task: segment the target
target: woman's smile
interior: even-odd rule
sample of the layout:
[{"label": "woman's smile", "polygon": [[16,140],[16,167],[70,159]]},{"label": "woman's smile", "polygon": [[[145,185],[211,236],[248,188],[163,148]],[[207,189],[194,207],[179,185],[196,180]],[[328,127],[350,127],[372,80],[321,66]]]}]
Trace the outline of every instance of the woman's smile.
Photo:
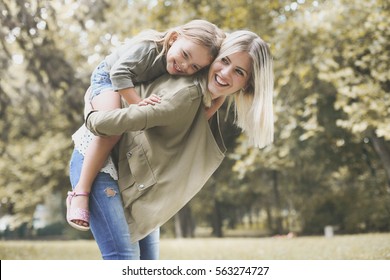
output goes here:
[{"label": "woman's smile", "polygon": [[225,82],[220,76],[216,74],[215,77],[215,79],[216,83],[217,83],[221,86],[226,86],[229,84]]}]

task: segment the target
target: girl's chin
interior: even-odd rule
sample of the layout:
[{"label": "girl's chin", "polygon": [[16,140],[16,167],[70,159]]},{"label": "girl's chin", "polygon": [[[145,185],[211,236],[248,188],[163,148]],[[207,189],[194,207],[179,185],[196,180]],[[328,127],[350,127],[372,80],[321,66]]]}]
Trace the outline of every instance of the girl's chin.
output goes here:
[{"label": "girl's chin", "polygon": [[174,66],[170,64],[170,66],[169,64],[166,68],[167,72],[171,75],[176,75],[178,74],[177,70],[173,67]]},{"label": "girl's chin", "polygon": [[167,70],[168,74],[172,75],[176,75],[177,74],[175,70],[171,68],[167,68]]}]

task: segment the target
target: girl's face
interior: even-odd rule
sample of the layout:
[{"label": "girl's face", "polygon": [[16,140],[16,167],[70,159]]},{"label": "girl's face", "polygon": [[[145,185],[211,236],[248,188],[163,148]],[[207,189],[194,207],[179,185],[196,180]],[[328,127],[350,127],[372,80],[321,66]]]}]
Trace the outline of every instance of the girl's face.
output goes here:
[{"label": "girl's face", "polygon": [[247,52],[236,52],[220,59],[214,61],[210,68],[208,76],[208,89],[212,95],[212,99],[215,99],[221,96],[227,96],[234,93],[243,88],[245,88],[248,82],[251,75],[252,60]]},{"label": "girl's face", "polygon": [[166,56],[167,64],[166,68],[169,74],[174,75],[191,75],[197,72],[203,68],[208,66],[212,61],[209,50],[207,47],[199,45],[188,39],[183,36],[176,36],[169,49]]}]

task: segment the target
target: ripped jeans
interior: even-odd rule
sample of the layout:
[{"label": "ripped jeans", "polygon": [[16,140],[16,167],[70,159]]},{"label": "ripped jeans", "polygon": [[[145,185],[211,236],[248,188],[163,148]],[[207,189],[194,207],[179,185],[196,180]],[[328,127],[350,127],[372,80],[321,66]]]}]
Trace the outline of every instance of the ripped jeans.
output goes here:
[{"label": "ripped jeans", "polygon": [[[135,243],[131,243],[129,231],[122,204],[119,188],[117,182],[107,173],[100,172],[94,181],[89,199],[90,219],[90,224],[91,230],[100,250],[103,259],[108,260],[156,260],[159,256],[159,229],[153,232],[143,239]],[[81,153],[74,149],[70,162],[70,180],[73,189],[79,180],[84,157]]]}]

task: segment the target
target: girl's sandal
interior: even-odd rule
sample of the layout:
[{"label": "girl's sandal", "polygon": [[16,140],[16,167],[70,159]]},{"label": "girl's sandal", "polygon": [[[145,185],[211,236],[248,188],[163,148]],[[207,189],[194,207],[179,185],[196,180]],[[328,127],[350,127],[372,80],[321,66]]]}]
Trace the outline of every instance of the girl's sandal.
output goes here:
[{"label": "girl's sandal", "polygon": [[[85,192],[77,193],[73,191],[69,191],[68,196],[66,200],[67,210],[67,222],[68,222],[70,226],[81,231],[87,231],[90,229],[89,224],[90,214],[89,210],[82,208],[80,208],[72,209],[71,204],[73,198],[79,196],[89,196],[89,192]],[[78,220],[88,224],[88,226],[78,225],[80,224],[78,224],[74,222]]]}]

